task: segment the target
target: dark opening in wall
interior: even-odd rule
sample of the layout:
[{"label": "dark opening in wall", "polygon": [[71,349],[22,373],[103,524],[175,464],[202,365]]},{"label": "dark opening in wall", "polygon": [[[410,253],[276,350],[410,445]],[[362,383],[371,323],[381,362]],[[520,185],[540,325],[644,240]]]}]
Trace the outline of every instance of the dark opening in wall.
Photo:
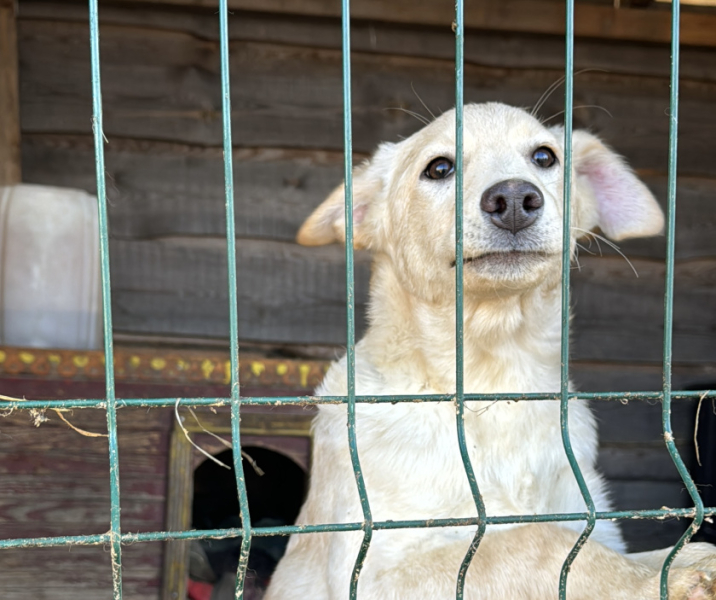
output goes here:
[{"label": "dark opening in wall", "polygon": [[[693,457],[691,473],[706,507],[716,506],[716,401],[707,398],[703,398],[697,405],[696,442],[698,449],[698,461],[696,456]],[[694,541],[701,541],[716,543],[716,524],[712,518],[704,521],[701,528],[694,537]],[[687,390],[716,390],[716,380],[688,387]]]},{"label": "dark opening in wall", "polygon": [[[242,449],[264,473],[259,474],[246,458],[242,458],[252,524],[256,527],[294,524],[305,496],[307,477],[303,469],[291,459],[279,452],[256,446],[247,446]],[[241,526],[232,451],[228,450],[215,457],[232,469],[226,469],[209,460],[204,461],[195,471],[192,517],[192,527],[198,529],[235,528]],[[220,540],[198,540],[193,543],[191,552],[189,597],[193,600],[230,600],[234,598],[234,583],[242,538]],[[257,600],[261,598],[277,563],[283,554],[288,540],[286,536],[252,538],[244,599]]]}]

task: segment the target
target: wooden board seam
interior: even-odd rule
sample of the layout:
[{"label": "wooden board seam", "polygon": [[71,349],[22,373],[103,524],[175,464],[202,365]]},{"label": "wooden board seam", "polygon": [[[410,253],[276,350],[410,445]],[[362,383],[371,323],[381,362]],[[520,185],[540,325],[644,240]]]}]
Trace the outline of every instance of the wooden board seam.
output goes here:
[{"label": "wooden board seam", "polygon": [[[671,15],[668,10],[621,8],[578,2],[575,13],[575,36],[656,43],[669,43]],[[467,29],[481,29],[563,35],[565,30],[564,3],[544,0],[493,0],[488,2],[472,3],[465,7],[465,24]],[[369,20],[451,28],[454,11],[453,0],[434,0],[417,6],[410,0],[364,0],[354,3],[351,9],[353,20]],[[340,4],[329,0],[306,0],[290,2],[283,0],[229,0],[228,5],[231,10],[294,14],[302,16],[340,18]],[[680,37],[682,45],[716,46],[716,15],[700,12],[682,11]],[[123,0],[127,3],[142,4],[161,4],[202,8],[217,8],[218,0]]]}]

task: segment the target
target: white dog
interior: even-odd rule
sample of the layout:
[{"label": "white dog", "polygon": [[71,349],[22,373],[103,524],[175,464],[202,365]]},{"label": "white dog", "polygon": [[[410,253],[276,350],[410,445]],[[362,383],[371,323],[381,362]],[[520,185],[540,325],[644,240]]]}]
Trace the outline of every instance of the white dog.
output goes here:
[{"label": "white dog", "polygon": [[[468,393],[555,392],[560,388],[560,294],[563,193],[563,130],[547,127],[521,109],[493,103],[464,107],[464,388]],[[356,378],[358,395],[455,393],[455,308],[454,197],[455,115],[451,110],[403,142],[381,145],[371,160],[354,171],[355,246],[372,249],[374,257],[370,294],[369,329],[356,348]],[[357,444],[374,520],[403,520],[477,516],[458,448],[454,402],[357,405]],[[488,515],[584,512],[585,506],[562,448],[557,401],[468,402],[465,419],[469,452]],[[376,530],[359,580],[358,595],[362,600],[446,600],[454,598],[458,570],[476,527]],[[489,526],[466,577],[466,600],[556,599],[560,569],[584,523],[512,525]],[[598,227],[613,240],[658,234],[663,228],[663,214],[651,194],[619,157],[591,134],[579,130],[573,135],[572,246],[579,235]],[[659,569],[667,550],[628,556],[617,523],[601,520],[571,568],[567,596],[574,600],[658,600]],[[363,532],[294,535],[273,577],[266,600],[341,600],[348,597],[350,580]],[[298,522],[304,525],[363,521],[347,443],[346,406],[321,406],[313,426],[314,446],[310,490]],[[716,599],[716,549],[706,544],[691,544],[677,558],[669,578],[671,600]],[[595,422],[586,403],[571,402],[569,424],[574,451],[599,512],[611,509],[604,482],[595,468],[598,441]],[[320,245],[344,240],[344,191],[341,185],[309,218],[297,236],[301,244]],[[317,394],[346,395],[346,359],[334,362]]]}]

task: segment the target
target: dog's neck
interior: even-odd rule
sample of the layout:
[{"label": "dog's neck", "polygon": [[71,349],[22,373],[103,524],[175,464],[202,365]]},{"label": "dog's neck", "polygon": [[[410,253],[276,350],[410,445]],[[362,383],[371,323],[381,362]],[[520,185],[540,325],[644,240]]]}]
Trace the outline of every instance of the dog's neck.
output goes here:
[{"label": "dog's neck", "polygon": [[[559,286],[552,283],[524,292],[479,299],[464,295],[464,386],[467,393],[528,392],[555,391],[559,389],[561,314]],[[376,256],[374,265],[370,304],[370,326],[362,344],[370,346],[370,355],[376,362],[375,366],[387,377],[422,382],[423,390],[439,393],[455,392],[455,302],[434,303],[423,300],[410,293],[400,282],[387,258]]]}]

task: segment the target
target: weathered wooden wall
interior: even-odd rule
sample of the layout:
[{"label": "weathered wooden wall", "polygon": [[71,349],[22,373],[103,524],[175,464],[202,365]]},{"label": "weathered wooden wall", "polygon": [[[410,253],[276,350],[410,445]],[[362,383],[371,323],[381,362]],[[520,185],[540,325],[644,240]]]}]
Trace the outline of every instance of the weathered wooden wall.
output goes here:
[{"label": "weathered wooden wall", "polygon": [[[0,421],[0,535],[4,538],[105,533],[109,528],[109,470],[107,439],[84,437],[69,429],[52,412],[48,416],[50,420],[38,429],[32,426],[27,413],[16,413]],[[70,548],[29,548],[0,551],[0,595],[7,600],[34,598],[39,600],[100,599],[112,597],[111,565],[108,548],[102,546],[90,547],[74,546]],[[157,530],[164,527],[168,437],[172,419],[171,411],[143,411],[127,411],[119,417],[119,439],[122,522],[124,531]],[[132,545],[123,556],[123,582],[126,598],[157,598],[161,581],[162,547],[157,543]],[[67,416],[78,426],[93,432],[107,431],[102,411],[80,411]]]},{"label": "weathered wooden wall", "polygon": [[1,117],[0,136],[0,185],[13,185],[21,181],[20,164],[20,136],[18,82],[18,65],[16,23],[16,8],[14,0],[0,0],[0,113]]},{"label": "weathered wooden wall", "polygon": [[[101,42],[115,326],[120,333],[227,338],[228,304],[226,294],[218,39],[216,10],[191,2],[102,1]],[[292,243],[296,230],[310,211],[342,178],[342,118],[340,28],[335,16],[322,16],[270,1],[262,13],[255,2],[238,3],[231,19],[231,63],[241,338],[255,343],[344,344],[343,258],[341,248],[304,249]],[[674,330],[675,386],[706,385],[716,380],[716,214],[712,205],[716,189],[716,50],[697,36],[682,51],[676,287]],[[28,182],[96,189],[92,147],[87,12],[85,2],[21,0],[18,25],[23,179]],[[573,377],[581,390],[659,389],[660,384],[664,239],[623,243],[622,248],[639,272],[638,279],[624,260],[602,245],[604,257],[583,255],[574,276]],[[641,44],[638,33],[605,27],[604,36],[587,28],[576,44],[576,77],[575,106],[603,106],[575,110],[576,125],[596,131],[627,158],[663,202],[666,197],[669,51],[660,36]],[[400,108],[424,112],[417,95],[436,113],[453,106],[453,39],[448,12],[442,20],[357,18],[353,27],[354,150],[357,158],[368,155],[378,142],[408,135],[421,126]],[[22,491],[0,486],[0,530],[5,537],[6,523],[25,523],[11,535],[25,535],[33,521],[52,523],[51,514],[62,515],[63,531],[77,533],[107,525],[106,459],[99,441],[79,440],[75,434],[12,428],[0,419],[0,445],[48,455],[48,464],[18,461],[12,476]],[[563,74],[563,39],[536,18],[532,32],[522,11],[512,27],[506,18],[498,28],[469,30],[466,41],[466,100],[498,100],[529,107]],[[661,442],[658,405],[598,405],[602,446],[600,460],[620,509],[685,505],[686,498]],[[4,598],[100,598],[108,594],[108,555],[100,549],[0,552],[0,589]],[[137,514],[160,527],[160,475],[167,467],[155,453],[167,440],[144,430],[144,418],[134,419],[121,429],[144,445],[147,455],[122,470],[127,529],[142,526]],[[127,551],[127,598],[146,598],[156,594],[161,563],[152,553],[160,546],[139,544]],[[673,542],[682,524],[629,522],[626,533],[636,549]],[[689,453],[693,427],[693,405],[678,406],[678,438]],[[357,255],[359,329],[363,327],[369,258]],[[138,478],[146,466],[159,488],[132,490],[132,472]],[[561,93],[556,92],[540,112],[545,119],[561,111]],[[52,567],[47,576],[27,569],[42,555]],[[67,487],[68,477],[56,469],[72,462],[77,488]],[[87,580],[75,565],[105,565]],[[38,499],[56,495],[57,503],[37,507]]]},{"label": "weathered wooden wall", "polygon": [[[76,535],[104,533],[108,528],[110,509],[107,438],[89,438],[69,429],[52,411],[47,413],[48,420],[36,428],[25,411],[0,418],[0,538]],[[624,406],[618,403],[600,404],[596,411],[601,423],[600,465],[610,484],[615,504],[621,508],[647,509],[688,506],[688,498],[660,441],[660,421],[658,408],[637,402]],[[118,414],[122,528],[124,532],[155,531],[165,529],[169,436],[173,426],[173,409],[121,409]],[[70,548],[32,548],[0,551],[0,590],[3,600],[25,600],[30,597],[40,600],[93,600],[111,598],[111,567],[107,548],[74,546]],[[124,597],[129,600],[157,598],[162,580],[162,544],[138,543],[125,547],[123,558]],[[672,544],[683,529],[683,521],[628,521],[622,525],[634,551]],[[97,434],[106,431],[105,414],[100,410],[82,410],[66,415],[75,426]],[[693,429],[693,406],[678,406],[674,413],[674,432],[677,440],[690,440]],[[198,411],[204,423],[216,419],[205,409]],[[203,441],[198,437],[199,444],[210,449],[210,437]],[[199,463],[204,458],[195,452]]]},{"label": "weathered wooden wall", "polygon": [[[214,11],[157,8],[142,3],[131,8],[110,5],[102,11],[102,49],[108,184],[110,189],[115,325],[118,331],[225,337],[229,327],[224,268],[224,231],[217,29]],[[314,205],[341,179],[341,80],[339,28],[336,20],[247,13],[232,18],[231,45],[240,300],[240,335],[244,340],[340,344],[344,341],[341,249],[305,250],[292,243],[296,229]],[[26,181],[94,188],[86,11],[82,4],[24,1],[19,24],[24,172]],[[711,117],[716,81],[712,50],[685,47],[682,52],[679,231],[674,357],[678,363],[708,363],[716,359],[713,311],[693,308],[714,305],[714,216],[708,205],[716,188],[716,171],[711,156],[716,148],[716,120]],[[576,110],[577,124],[599,132],[625,156],[664,201],[668,122],[668,49],[664,46],[588,40],[577,44],[577,68],[589,70],[578,75],[574,103],[605,108]],[[423,110],[412,88],[436,112],[452,106],[452,37],[449,29],[357,22],[353,33],[354,149],[363,156],[383,140],[393,140],[417,130],[419,123],[396,108]],[[623,245],[641,275],[636,280],[626,261],[613,255],[597,260],[585,255],[581,272],[575,273],[574,359],[655,362],[660,358],[661,297],[663,238]],[[469,101],[500,100],[529,107],[561,74],[563,55],[560,37],[484,32],[467,37],[466,96]],[[361,256],[358,267],[359,309],[364,307],[368,261]],[[541,112],[546,117],[561,111],[561,96],[556,92]]]}]

